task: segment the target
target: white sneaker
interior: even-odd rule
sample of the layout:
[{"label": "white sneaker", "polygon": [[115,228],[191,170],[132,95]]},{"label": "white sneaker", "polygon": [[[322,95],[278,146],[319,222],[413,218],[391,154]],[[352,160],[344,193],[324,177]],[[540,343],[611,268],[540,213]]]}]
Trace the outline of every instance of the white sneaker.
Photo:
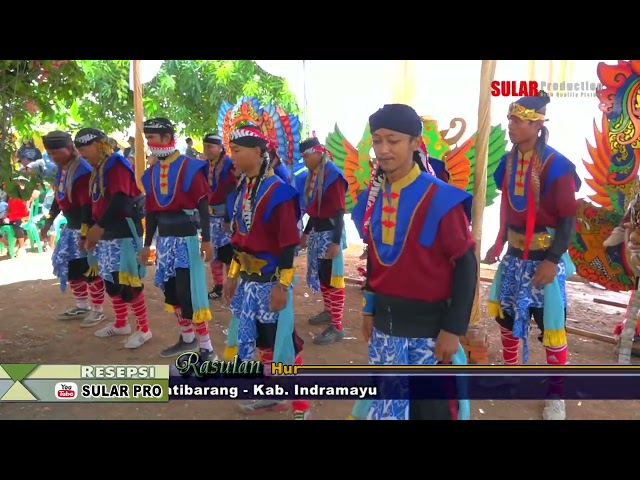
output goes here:
[{"label": "white sneaker", "polygon": [[95,336],[101,338],[105,338],[114,336],[119,335],[127,335],[131,334],[131,326],[128,324],[123,327],[116,328],[113,323],[95,332]]},{"label": "white sneaker", "polygon": [[90,312],[90,308],[78,307],[76,306],[65,311],[61,313],[57,314],[57,320],[66,320],[86,317]]},{"label": "white sneaker", "polygon": [[91,310],[84,318],[80,324],[80,327],[92,327],[100,323],[106,319],[104,312],[100,311]]},{"label": "white sneaker", "polygon": [[565,404],[564,400],[547,400],[545,403],[545,407],[543,411],[543,420],[566,420],[566,415]]},{"label": "white sneaker", "polygon": [[152,334],[150,330],[145,333],[141,332],[142,331],[137,331],[130,336],[124,344],[124,348],[130,349],[134,349],[138,348],[148,341],[152,338]]}]

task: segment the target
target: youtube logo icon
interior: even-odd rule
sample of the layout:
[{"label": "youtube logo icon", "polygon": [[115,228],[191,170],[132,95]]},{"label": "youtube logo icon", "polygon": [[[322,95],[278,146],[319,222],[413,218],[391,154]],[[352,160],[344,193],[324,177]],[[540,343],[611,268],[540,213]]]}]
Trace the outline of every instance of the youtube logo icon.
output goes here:
[{"label": "youtube logo icon", "polygon": [[67,400],[76,399],[78,392],[78,388],[76,384],[71,382],[63,382],[55,384],[55,395],[57,399],[63,400]]}]

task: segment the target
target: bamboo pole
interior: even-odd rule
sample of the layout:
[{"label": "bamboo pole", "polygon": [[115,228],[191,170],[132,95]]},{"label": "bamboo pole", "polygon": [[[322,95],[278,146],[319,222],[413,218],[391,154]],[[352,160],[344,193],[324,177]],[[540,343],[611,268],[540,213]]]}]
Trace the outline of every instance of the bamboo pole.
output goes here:
[{"label": "bamboo pole", "polygon": [[402,103],[414,107],[416,95],[415,83],[416,75],[416,60],[396,60],[394,64],[394,77],[392,89],[392,101],[395,103]]},{"label": "bamboo pole", "polygon": [[140,60],[132,60],[133,64],[133,94],[135,133],[135,169],[137,185],[142,192],[144,192],[144,188],[140,179],[146,168],[145,141],[143,131],[144,108],[143,105],[142,86],[140,74]]},{"label": "bamboo pole", "polygon": [[475,157],[474,188],[472,214],[472,232],[476,245],[475,251],[478,265],[478,279],[473,309],[470,321],[470,327],[476,327],[480,320],[480,272],[481,244],[483,220],[483,213],[486,203],[488,148],[491,126],[490,112],[491,108],[491,83],[494,79],[497,60],[483,60],[481,68],[480,95],[478,114],[478,126],[475,147]]}]

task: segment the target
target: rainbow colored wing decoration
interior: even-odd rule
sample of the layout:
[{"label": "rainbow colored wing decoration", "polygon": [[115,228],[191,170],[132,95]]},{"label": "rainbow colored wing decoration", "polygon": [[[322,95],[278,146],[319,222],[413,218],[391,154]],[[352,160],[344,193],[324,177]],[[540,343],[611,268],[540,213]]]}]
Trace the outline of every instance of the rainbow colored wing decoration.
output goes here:
[{"label": "rainbow colored wing decoration", "polygon": [[[437,121],[428,117],[422,117],[423,129],[422,136],[429,156],[436,159],[443,160],[450,151],[450,144],[445,139],[443,133],[439,131]],[[463,134],[464,125],[461,131]]]},{"label": "rainbow colored wing decoration", "polygon": [[225,148],[229,151],[229,134],[237,125],[249,123],[253,124],[257,127],[276,145],[279,156],[288,167],[295,173],[303,167],[301,156],[299,150],[299,145],[301,138],[299,118],[295,115],[289,115],[284,112],[281,107],[269,104],[261,105],[258,99],[253,97],[242,97],[234,105],[223,101],[218,114],[218,124]]},{"label": "rainbow colored wing decoration", "polygon": [[[499,194],[494,178],[495,171],[499,165],[501,159],[507,151],[506,129],[503,129],[501,125],[492,126],[489,138],[487,169],[486,202],[486,206],[492,205]],[[470,163],[470,172],[468,182],[466,189],[467,193],[473,194],[474,177],[475,167],[475,145],[476,133],[470,139],[472,143],[467,155]]]},{"label": "rainbow colored wing decoration", "polygon": [[353,147],[342,133],[336,124],[333,132],[329,133],[325,142],[325,146],[333,155],[334,162],[343,172],[349,184],[346,199],[346,212],[350,213],[356,202],[358,194],[367,187],[370,174],[370,167],[367,159],[366,166],[360,163],[359,153],[357,149]]},{"label": "rainbow colored wing decoration", "polygon": [[[476,134],[451,151],[446,141],[438,130],[436,124],[434,128],[429,128],[423,135],[430,155],[443,160],[450,178],[449,183],[473,195],[473,190],[475,163],[475,150]],[[486,206],[492,205],[495,199],[499,194],[493,178],[494,173],[499,164],[500,160],[507,150],[506,130],[498,125],[492,127],[489,139],[487,174]],[[423,119],[426,131],[428,123]],[[433,152],[429,145],[434,145]],[[427,143],[428,137],[431,143]],[[434,132],[438,134],[437,138]]]},{"label": "rainbow colored wing decoration", "polygon": [[637,176],[640,163],[640,60],[619,61],[617,65],[599,64],[597,70],[599,79],[604,88],[597,92],[602,113],[601,132],[594,121],[595,147],[586,142],[592,162],[582,161],[592,178],[584,181],[595,192],[587,197],[592,201],[578,199],[578,209],[575,235],[569,247],[570,255],[580,276],[613,291],[628,291],[634,288],[634,274],[627,262],[624,243],[604,248],[603,243],[620,223],[628,204],[640,190]]}]

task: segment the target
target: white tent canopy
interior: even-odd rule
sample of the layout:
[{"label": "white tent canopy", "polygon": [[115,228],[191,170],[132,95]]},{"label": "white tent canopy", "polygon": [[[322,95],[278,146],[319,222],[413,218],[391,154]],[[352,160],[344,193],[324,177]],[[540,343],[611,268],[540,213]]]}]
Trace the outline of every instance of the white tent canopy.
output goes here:
[{"label": "white tent canopy", "polygon": [[[304,105],[306,92],[306,120],[310,130],[315,130],[319,138],[324,139],[337,123],[343,133],[354,146],[358,143],[370,114],[393,99],[394,74],[398,71],[391,60],[306,60],[302,70],[302,60],[262,60],[257,63],[268,72],[285,78],[297,97],[299,105]],[[462,141],[470,137],[477,128],[481,60],[423,60],[415,62],[415,102],[412,106],[422,115],[428,115],[437,120],[441,129],[449,128],[449,121],[459,116],[467,121],[467,129]],[[559,97],[554,94],[548,109],[550,144],[576,163],[578,174],[582,177],[588,175],[581,159],[589,159],[585,138],[593,143],[593,121],[600,118],[599,103],[594,90],[576,91],[574,96]],[[549,83],[567,81],[597,85],[597,64],[601,61],[616,64],[616,60],[592,60],[570,61],[572,68],[568,69],[559,61],[505,61],[497,61],[496,80],[536,80]],[[497,205],[486,209],[484,224],[483,252],[495,241],[498,213]],[[506,129],[506,112],[514,97],[493,97],[491,109],[491,125],[502,124]],[[578,196],[583,197],[592,192],[584,184]]]}]

